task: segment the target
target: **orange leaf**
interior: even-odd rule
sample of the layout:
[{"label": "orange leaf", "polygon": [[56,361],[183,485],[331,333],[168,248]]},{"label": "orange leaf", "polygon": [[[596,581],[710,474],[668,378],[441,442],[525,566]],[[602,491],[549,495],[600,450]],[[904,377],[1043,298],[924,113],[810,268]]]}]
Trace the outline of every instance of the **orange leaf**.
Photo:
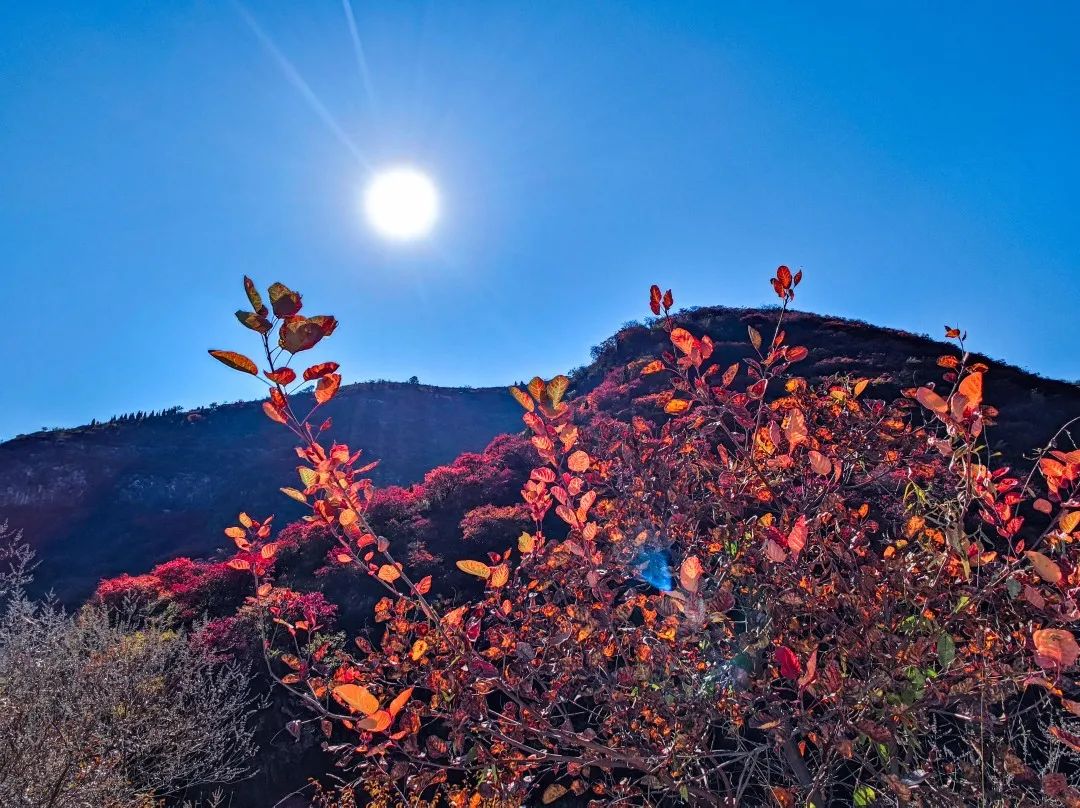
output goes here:
[{"label": "orange leaf", "polygon": [[491,575],[491,569],[485,564],[481,562],[472,560],[460,560],[456,562],[456,566],[465,573],[486,579]]},{"label": "orange leaf", "polygon": [[1071,511],[1062,515],[1060,518],[1060,527],[1063,532],[1070,533],[1075,529],[1080,522],[1080,510],[1075,511]]},{"label": "orange leaf", "polygon": [[685,355],[690,355],[695,345],[696,341],[692,334],[683,328],[676,328],[671,331],[670,337],[672,344],[681,352]]},{"label": "orange leaf", "polygon": [[971,408],[976,408],[981,404],[983,392],[983,374],[980,372],[973,372],[966,376],[960,383],[958,387],[958,393],[962,395],[967,399],[968,403]]},{"label": "orange leaf", "polygon": [[583,473],[589,468],[591,460],[588,454],[582,450],[577,450],[568,457],[567,464],[569,469],[575,473]]},{"label": "orange leaf", "polygon": [[805,418],[801,409],[795,408],[790,411],[784,430],[786,438],[793,449],[801,443],[806,442],[808,434]]},{"label": "orange leaf", "polygon": [[814,472],[822,476],[828,475],[832,469],[832,463],[826,456],[815,450],[809,450],[807,457]]},{"label": "orange leaf", "polygon": [[379,710],[379,702],[366,688],[360,685],[350,683],[337,686],[332,691],[334,698],[353,712],[358,712],[368,716]]},{"label": "orange leaf", "polygon": [[698,591],[702,569],[701,563],[697,556],[692,555],[684,559],[680,567],[679,576],[680,584],[682,588],[689,592],[694,593]]},{"label": "orange leaf", "polygon": [[861,379],[856,382],[853,389],[853,393],[855,397],[860,396],[867,386],[869,381],[868,379]]},{"label": "orange leaf", "polygon": [[1042,668],[1067,668],[1073,665],[1080,656],[1080,649],[1074,637],[1069,631],[1060,629],[1045,629],[1036,631],[1032,634],[1036,652],[1036,661]]},{"label": "orange leaf", "polygon": [[258,375],[257,367],[253,361],[244,355],[230,351],[214,350],[210,350],[209,354],[224,364],[233,369],[253,375]]},{"label": "orange leaf", "polygon": [[420,660],[426,652],[428,648],[428,644],[424,639],[419,639],[414,642],[410,652],[410,657],[413,662]]},{"label": "orange leaf", "polygon": [[432,583],[432,575],[427,575],[416,584],[416,589],[417,593],[422,595],[426,594],[430,591]]},{"label": "orange leaf", "polygon": [[509,390],[511,394],[515,399],[526,411],[531,412],[535,411],[535,403],[531,396],[530,396],[515,386],[511,386]]},{"label": "orange leaf", "polygon": [[508,582],[510,572],[508,564],[504,562],[491,569],[490,573],[489,584],[492,588],[500,588]]},{"label": "orange leaf", "polygon": [[795,346],[787,349],[784,353],[784,358],[790,363],[798,362],[804,359],[808,356],[808,349],[803,346]]},{"label": "orange leaf", "polygon": [[341,381],[341,374],[333,373],[320,378],[315,391],[315,400],[321,405],[326,403],[335,395],[339,388]]},{"label": "orange leaf", "polygon": [[272,559],[278,550],[278,544],[274,542],[271,542],[264,545],[260,550],[260,554],[263,559]]},{"label": "orange leaf", "polygon": [[392,583],[398,579],[401,575],[400,571],[396,566],[389,564],[384,564],[379,569],[377,575],[378,578],[388,583]]},{"label": "orange leaf", "polygon": [[262,404],[264,413],[272,420],[278,423],[287,424],[287,420],[283,412],[270,401],[267,401]]},{"label": "orange leaf", "polygon": [[920,387],[916,393],[916,398],[923,406],[939,415],[944,415],[948,413],[948,406],[944,399],[928,387]]},{"label": "orange leaf", "polygon": [[303,374],[304,381],[311,381],[322,377],[334,372],[339,368],[339,364],[335,362],[323,362],[311,366],[306,369]]},{"label": "orange leaf", "polygon": [[805,547],[808,535],[807,519],[804,515],[800,515],[788,535],[787,540],[788,547],[793,553],[797,554]]},{"label": "orange leaf", "polygon": [[[387,707],[387,711],[391,717],[396,717],[408,701],[412,694],[414,689],[413,687],[409,687],[397,696]],[[418,642],[424,642],[423,640]]]},{"label": "orange leaf", "polygon": [[656,373],[662,371],[664,368],[662,360],[654,360],[643,366],[640,372],[642,376]]},{"label": "orange leaf", "polygon": [[362,729],[372,732],[382,732],[389,728],[393,722],[393,718],[386,710],[379,710],[358,723],[357,726]]},{"label": "orange leaf", "polygon": [[666,413],[671,414],[678,414],[684,412],[690,408],[691,402],[686,400],[678,399],[670,399],[664,407]]},{"label": "orange leaf", "polygon": [[246,561],[239,559],[234,559],[227,562],[227,566],[235,570],[243,571],[244,570],[250,569],[250,564]]},{"label": "orange leaf", "polygon": [[1062,573],[1058,564],[1040,552],[1034,551],[1026,551],[1025,555],[1031,563],[1037,574],[1044,580],[1049,583],[1054,584],[1060,581],[1062,577]]}]

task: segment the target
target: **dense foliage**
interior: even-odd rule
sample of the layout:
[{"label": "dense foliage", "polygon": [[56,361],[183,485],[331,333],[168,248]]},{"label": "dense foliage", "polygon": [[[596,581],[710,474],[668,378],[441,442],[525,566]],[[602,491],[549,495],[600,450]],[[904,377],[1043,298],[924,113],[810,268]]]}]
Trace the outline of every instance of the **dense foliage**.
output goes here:
[{"label": "dense foliage", "polygon": [[[237,316],[262,337],[270,389],[265,413],[297,436],[300,484],[282,491],[312,508],[306,520],[334,538],[333,562],[368,576],[386,592],[374,607],[377,627],[344,644],[315,613],[291,614],[281,604],[301,596],[274,580],[278,546],[268,524],[245,516],[228,531],[239,551],[227,565],[252,576],[247,609],[262,616],[267,665],[274,678],[312,712],[289,731],[322,733],[352,788],[384,802],[448,801],[452,805],[518,805],[534,797],[550,804],[572,792],[598,805],[713,804],[1080,804],[1072,779],[1080,738],[1070,716],[1080,711],[1071,677],[1080,649],[1067,626],[1077,618],[1080,452],[1050,446],[1022,479],[986,455],[985,435],[997,412],[983,401],[984,364],[970,362],[959,330],[947,329],[959,350],[941,358],[943,383],[911,390],[896,401],[875,400],[866,379],[839,378],[812,386],[793,372],[807,350],[787,343],[782,323],[801,276],[781,267],[771,283],[783,303],[770,338],[751,328],[749,358],[725,368],[711,361],[714,344],[676,324],[671,295],[653,287],[649,304],[667,329],[671,348],[621,378],[665,377],[665,387],[634,399],[657,413],[617,420],[594,401],[621,393],[603,386],[579,400],[569,399],[566,376],[513,389],[539,459],[521,488],[521,505],[533,525],[481,560],[458,560],[457,567],[484,585],[463,603],[432,596],[432,576],[414,577],[398,559],[398,550],[368,519],[379,498],[358,451],[322,439],[333,425],[292,409],[290,359],[332,333],[333,318],[302,318],[300,296],[277,283],[269,290],[273,316],[249,280],[245,283],[253,310]],[[333,397],[341,381],[336,364],[323,362],[304,370],[303,381],[316,381],[316,408]],[[477,532],[520,518],[521,510],[501,505],[467,517]],[[237,370],[258,375],[256,363],[237,353],[215,351],[213,355]]]}]

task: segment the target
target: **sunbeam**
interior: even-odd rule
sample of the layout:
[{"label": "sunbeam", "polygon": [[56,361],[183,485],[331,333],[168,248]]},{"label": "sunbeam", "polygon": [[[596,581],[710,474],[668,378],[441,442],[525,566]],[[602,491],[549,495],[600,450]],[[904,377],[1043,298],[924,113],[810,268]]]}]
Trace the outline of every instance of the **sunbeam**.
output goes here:
[{"label": "sunbeam", "polygon": [[274,59],[289,82],[297,89],[313,111],[342,144],[349,150],[364,167],[370,170],[371,165],[352,140],[337,122],[293,64],[276,45],[271,38],[242,3],[236,2],[236,7],[242,18],[263,46]]},{"label": "sunbeam", "polygon": [[348,27],[357,63],[359,75],[363,86],[369,108],[373,112],[377,112],[376,99],[367,62],[359,35],[354,15],[351,6],[350,0],[341,0]]}]

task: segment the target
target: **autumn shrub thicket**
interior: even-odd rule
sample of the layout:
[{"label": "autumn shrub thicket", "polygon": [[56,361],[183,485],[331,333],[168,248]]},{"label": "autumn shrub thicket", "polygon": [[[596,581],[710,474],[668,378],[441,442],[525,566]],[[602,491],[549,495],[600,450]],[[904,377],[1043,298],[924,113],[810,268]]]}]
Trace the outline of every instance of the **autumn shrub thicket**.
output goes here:
[{"label": "autumn shrub thicket", "polygon": [[249,774],[254,749],[251,717],[256,703],[248,688],[248,671],[235,664],[220,664],[188,641],[188,635],[133,611],[91,606],[69,615],[50,602],[34,602],[24,596],[33,554],[5,524],[0,527],[0,804],[8,808],[156,808],[162,799],[197,798],[203,788],[237,780]]},{"label": "autumn shrub thicket", "polygon": [[[876,399],[868,380],[841,376],[812,386],[796,373],[808,351],[785,338],[784,319],[802,276],[781,266],[771,283],[781,302],[772,334],[749,330],[746,359],[724,368],[712,362],[713,342],[680,326],[670,293],[653,286],[649,303],[671,344],[661,356],[635,363],[587,395],[573,396],[566,376],[513,388],[537,461],[519,487],[519,507],[471,512],[462,528],[487,534],[525,514],[526,530],[508,529],[497,551],[455,564],[476,583],[466,599],[449,599],[432,575],[416,574],[400,561],[405,551],[371,528],[371,513],[381,497],[365,474],[373,467],[357,450],[327,439],[333,425],[314,416],[341,384],[337,364],[328,361],[295,371],[290,362],[334,331],[334,318],[302,316],[300,294],[275,283],[266,306],[250,280],[244,280],[252,310],[236,316],[261,337],[270,393],[264,412],[298,439],[299,482],[282,491],[312,509],[306,520],[333,535],[332,563],[356,570],[382,588],[372,627],[347,642],[314,613],[297,614],[281,606],[303,596],[278,582],[278,546],[267,521],[244,516],[227,530],[239,550],[227,565],[251,576],[246,611],[261,617],[267,669],[311,714],[288,729],[321,737],[339,765],[343,797],[402,805],[504,806],[577,800],[592,805],[1080,805],[1076,774],[1080,707],[1076,682],[1080,517],[1080,454],[1057,433],[1024,474],[1000,466],[984,447],[997,412],[983,398],[984,365],[970,361],[959,330],[947,330],[958,347],[941,358],[942,380],[890,401]],[[212,351],[226,365],[258,377],[259,366],[241,353]],[[633,414],[618,420],[600,405],[600,398],[633,400]],[[643,394],[627,380],[644,378],[656,383]],[[289,392],[315,381],[314,399]]]}]

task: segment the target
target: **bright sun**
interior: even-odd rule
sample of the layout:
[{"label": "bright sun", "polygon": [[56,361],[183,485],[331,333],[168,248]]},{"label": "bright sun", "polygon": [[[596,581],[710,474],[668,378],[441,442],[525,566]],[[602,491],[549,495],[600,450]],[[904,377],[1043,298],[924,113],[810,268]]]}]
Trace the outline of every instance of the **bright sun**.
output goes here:
[{"label": "bright sun", "polygon": [[439,199],[437,190],[431,179],[423,173],[411,167],[395,167],[380,171],[373,175],[364,191],[363,206],[368,221],[375,231],[385,238],[402,241],[420,238],[430,233],[439,215]]}]

